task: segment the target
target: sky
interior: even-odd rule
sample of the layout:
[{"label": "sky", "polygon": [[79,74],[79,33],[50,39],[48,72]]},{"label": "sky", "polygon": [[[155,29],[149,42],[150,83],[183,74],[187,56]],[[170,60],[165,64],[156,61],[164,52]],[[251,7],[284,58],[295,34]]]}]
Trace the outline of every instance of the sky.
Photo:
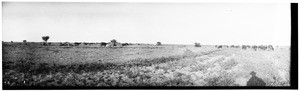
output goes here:
[{"label": "sky", "polygon": [[4,2],[2,5],[2,41],[21,41],[26,40],[30,42],[42,42],[42,36],[50,36],[49,42],[109,42],[112,38],[120,42],[139,43],[150,43],[154,44],[159,41],[165,44],[194,44],[194,42],[198,42],[202,44],[215,45],[219,45],[223,44],[230,45],[240,45],[244,44],[255,45],[290,45],[291,41],[290,14],[290,3],[197,3],[147,2],[61,2]]}]

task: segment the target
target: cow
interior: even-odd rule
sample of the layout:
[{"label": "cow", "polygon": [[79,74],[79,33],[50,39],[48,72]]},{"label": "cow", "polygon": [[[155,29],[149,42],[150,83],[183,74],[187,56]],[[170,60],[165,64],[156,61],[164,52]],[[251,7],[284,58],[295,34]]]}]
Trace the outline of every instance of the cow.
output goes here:
[{"label": "cow", "polygon": [[82,44],[87,45],[89,44],[85,42]]},{"label": "cow", "polygon": [[232,45],[231,44],[231,48],[234,48],[236,46]]},{"label": "cow", "polygon": [[46,46],[49,45],[45,42],[44,41],[42,45]]},{"label": "cow", "polygon": [[256,51],[257,50],[257,46],[255,45],[253,45],[252,48]]},{"label": "cow", "polygon": [[108,47],[112,47],[115,46],[111,43],[109,43],[105,46]]},{"label": "cow", "polygon": [[100,45],[101,47],[105,47],[108,43],[104,42],[101,42]]},{"label": "cow", "polygon": [[219,47],[218,45],[218,49],[223,47],[221,46],[221,44]]},{"label": "cow", "polygon": [[263,46],[264,50],[267,50],[268,48],[269,47],[265,45]]},{"label": "cow", "polygon": [[75,46],[79,46],[81,43],[79,42],[75,42],[74,44]]},{"label": "cow", "polygon": [[128,46],[130,44],[128,43],[122,43],[122,46]]},{"label": "cow", "polygon": [[230,46],[224,45],[224,47],[228,48]]},{"label": "cow", "polygon": [[66,46],[66,44],[61,42],[60,41],[60,46]]},{"label": "cow", "polygon": [[[27,41],[25,40],[23,40],[23,42],[26,46],[27,45]],[[2,40],[2,42],[3,42],[3,41]]]},{"label": "cow", "polygon": [[82,43],[85,45],[91,45],[96,43]]},{"label": "cow", "polygon": [[266,50],[267,48],[267,46],[261,45],[257,47],[260,48],[262,50]]},{"label": "cow", "polygon": [[60,46],[74,46],[68,42],[63,42],[65,43],[60,42]]},{"label": "cow", "polygon": [[247,45],[247,48],[251,48],[251,46],[249,45]]},{"label": "cow", "polygon": [[272,45],[268,45],[268,48],[272,50],[273,52],[274,50],[274,49]]}]

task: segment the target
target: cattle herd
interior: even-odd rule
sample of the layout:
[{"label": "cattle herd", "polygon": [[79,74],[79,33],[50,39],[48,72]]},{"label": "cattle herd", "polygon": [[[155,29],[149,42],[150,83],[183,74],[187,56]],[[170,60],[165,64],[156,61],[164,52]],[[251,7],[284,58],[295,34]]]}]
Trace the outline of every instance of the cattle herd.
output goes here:
[{"label": "cattle herd", "polygon": [[222,48],[241,48],[245,50],[248,49],[252,49],[256,51],[259,50],[269,50],[274,51],[274,47],[271,45],[258,45],[260,46],[256,45],[240,45],[242,46],[238,45],[230,45],[232,46],[224,45],[216,45],[215,47],[219,49]]},{"label": "cattle herd", "polygon": [[[76,42],[72,43],[68,42],[61,42],[59,43],[60,45],[58,46],[72,46],[87,45],[93,45],[97,44],[101,46],[102,47],[121,47],[131,45],[133,45],[133,43],[128,43],[112,42],[104,42],[96,43],[80,42]],[[215,45],[215,47],[219,49],[222,48],[241,48],[245,50],[248,49],[252,49],[256,51],[259,50],[265,50],[274,51],[274,47],[271,45],[258,45],[260,46],[256,45],[230,45],[232,46],[226,45]],[[51,42],[44,42],[43,45],[51,45]],[[156,46],[161,45],[159,41],[156,45],[158,45]],[[22,41],[26,44],[24,45],[27,45],[27,42],[26,41]],[[11,42],[13,43],[12,40]],[[139,45],[141,44],[136,44]],[[4,42],[3,40],[2,42]],[[200,43],[199,44],[200,46]]]},{"label": "cattle herd", "polygon": [[[252,49],[256,51],[259,50],[267,50],[274,51],[274,47],[271,45],[230,45],[232,46],[226,45],[215,45],[215,47],[219,49],[222,48],[241,48],[245,50],[248,49]],[[82,42],[84,43],[78,42],[73,43],[75,44],[68,43],[70,42],[66,42],[62,43],[61,41],[60,46],[78,46],[82,44],[85,45],[101,44],[99,45],[102,47],[113,47],[119,45],[122,47],[123,46],[134,45],[131,43],[114,43],[110,42],[106,43],[107,42],[95,43],[90,43]]]},{"label": "cattle herd", "polygon": [[87,45],[85,46],[98,44],[102,47],[111,47],[118,46],[119,45],[124,46],[133,45],[130,43],[115,43],[107,42],[109,43],[104,42],[96,43],[80,42],[76,42],[72,43],[68,42],[60,42],[60,46],[74,46],[85,45]]}]

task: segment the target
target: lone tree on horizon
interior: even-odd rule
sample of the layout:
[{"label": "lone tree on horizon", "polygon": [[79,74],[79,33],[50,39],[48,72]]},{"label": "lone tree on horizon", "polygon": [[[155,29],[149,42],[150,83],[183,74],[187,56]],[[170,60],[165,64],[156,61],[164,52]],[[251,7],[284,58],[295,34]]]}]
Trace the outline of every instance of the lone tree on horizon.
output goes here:
[{"label": "lone tree on horizon", "polygon": [[28,44],[26,42],[28,41],[24,40],[23,41],[23,42],[26,46]]},{"label": "lone tree on horizon", "polygon": [[50,37],[48,36],[44,36],[41,38],[45,41],[44,45],[47,45],[47,42]]},{"label": "lone tree on horizon", "polygon": [[157,45],[162,45],[162,43],[161,42],[157,42],[156,46]]},{"label": "lone tree on horizon", "polygon": [[200,43],[195,42],[195,47],[201,47]]}]

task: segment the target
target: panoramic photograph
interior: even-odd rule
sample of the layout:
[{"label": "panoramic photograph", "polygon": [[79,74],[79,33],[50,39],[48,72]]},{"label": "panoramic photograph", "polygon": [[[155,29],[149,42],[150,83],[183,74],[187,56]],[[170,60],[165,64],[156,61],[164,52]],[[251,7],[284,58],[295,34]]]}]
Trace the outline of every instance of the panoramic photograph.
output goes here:
[{"label": "panoramic photograph", "polygon": [[273,87],[287,87],[291,86],[290,82],[291,58],[291,18],[290,3],[224,3],[156,2],[2,2],[2,88],[27,87],[35,88],[46,87],[141,87],[145,86],[150,87],[217,87],[221,86],[230,87],[246,87],[250,86]]}]

